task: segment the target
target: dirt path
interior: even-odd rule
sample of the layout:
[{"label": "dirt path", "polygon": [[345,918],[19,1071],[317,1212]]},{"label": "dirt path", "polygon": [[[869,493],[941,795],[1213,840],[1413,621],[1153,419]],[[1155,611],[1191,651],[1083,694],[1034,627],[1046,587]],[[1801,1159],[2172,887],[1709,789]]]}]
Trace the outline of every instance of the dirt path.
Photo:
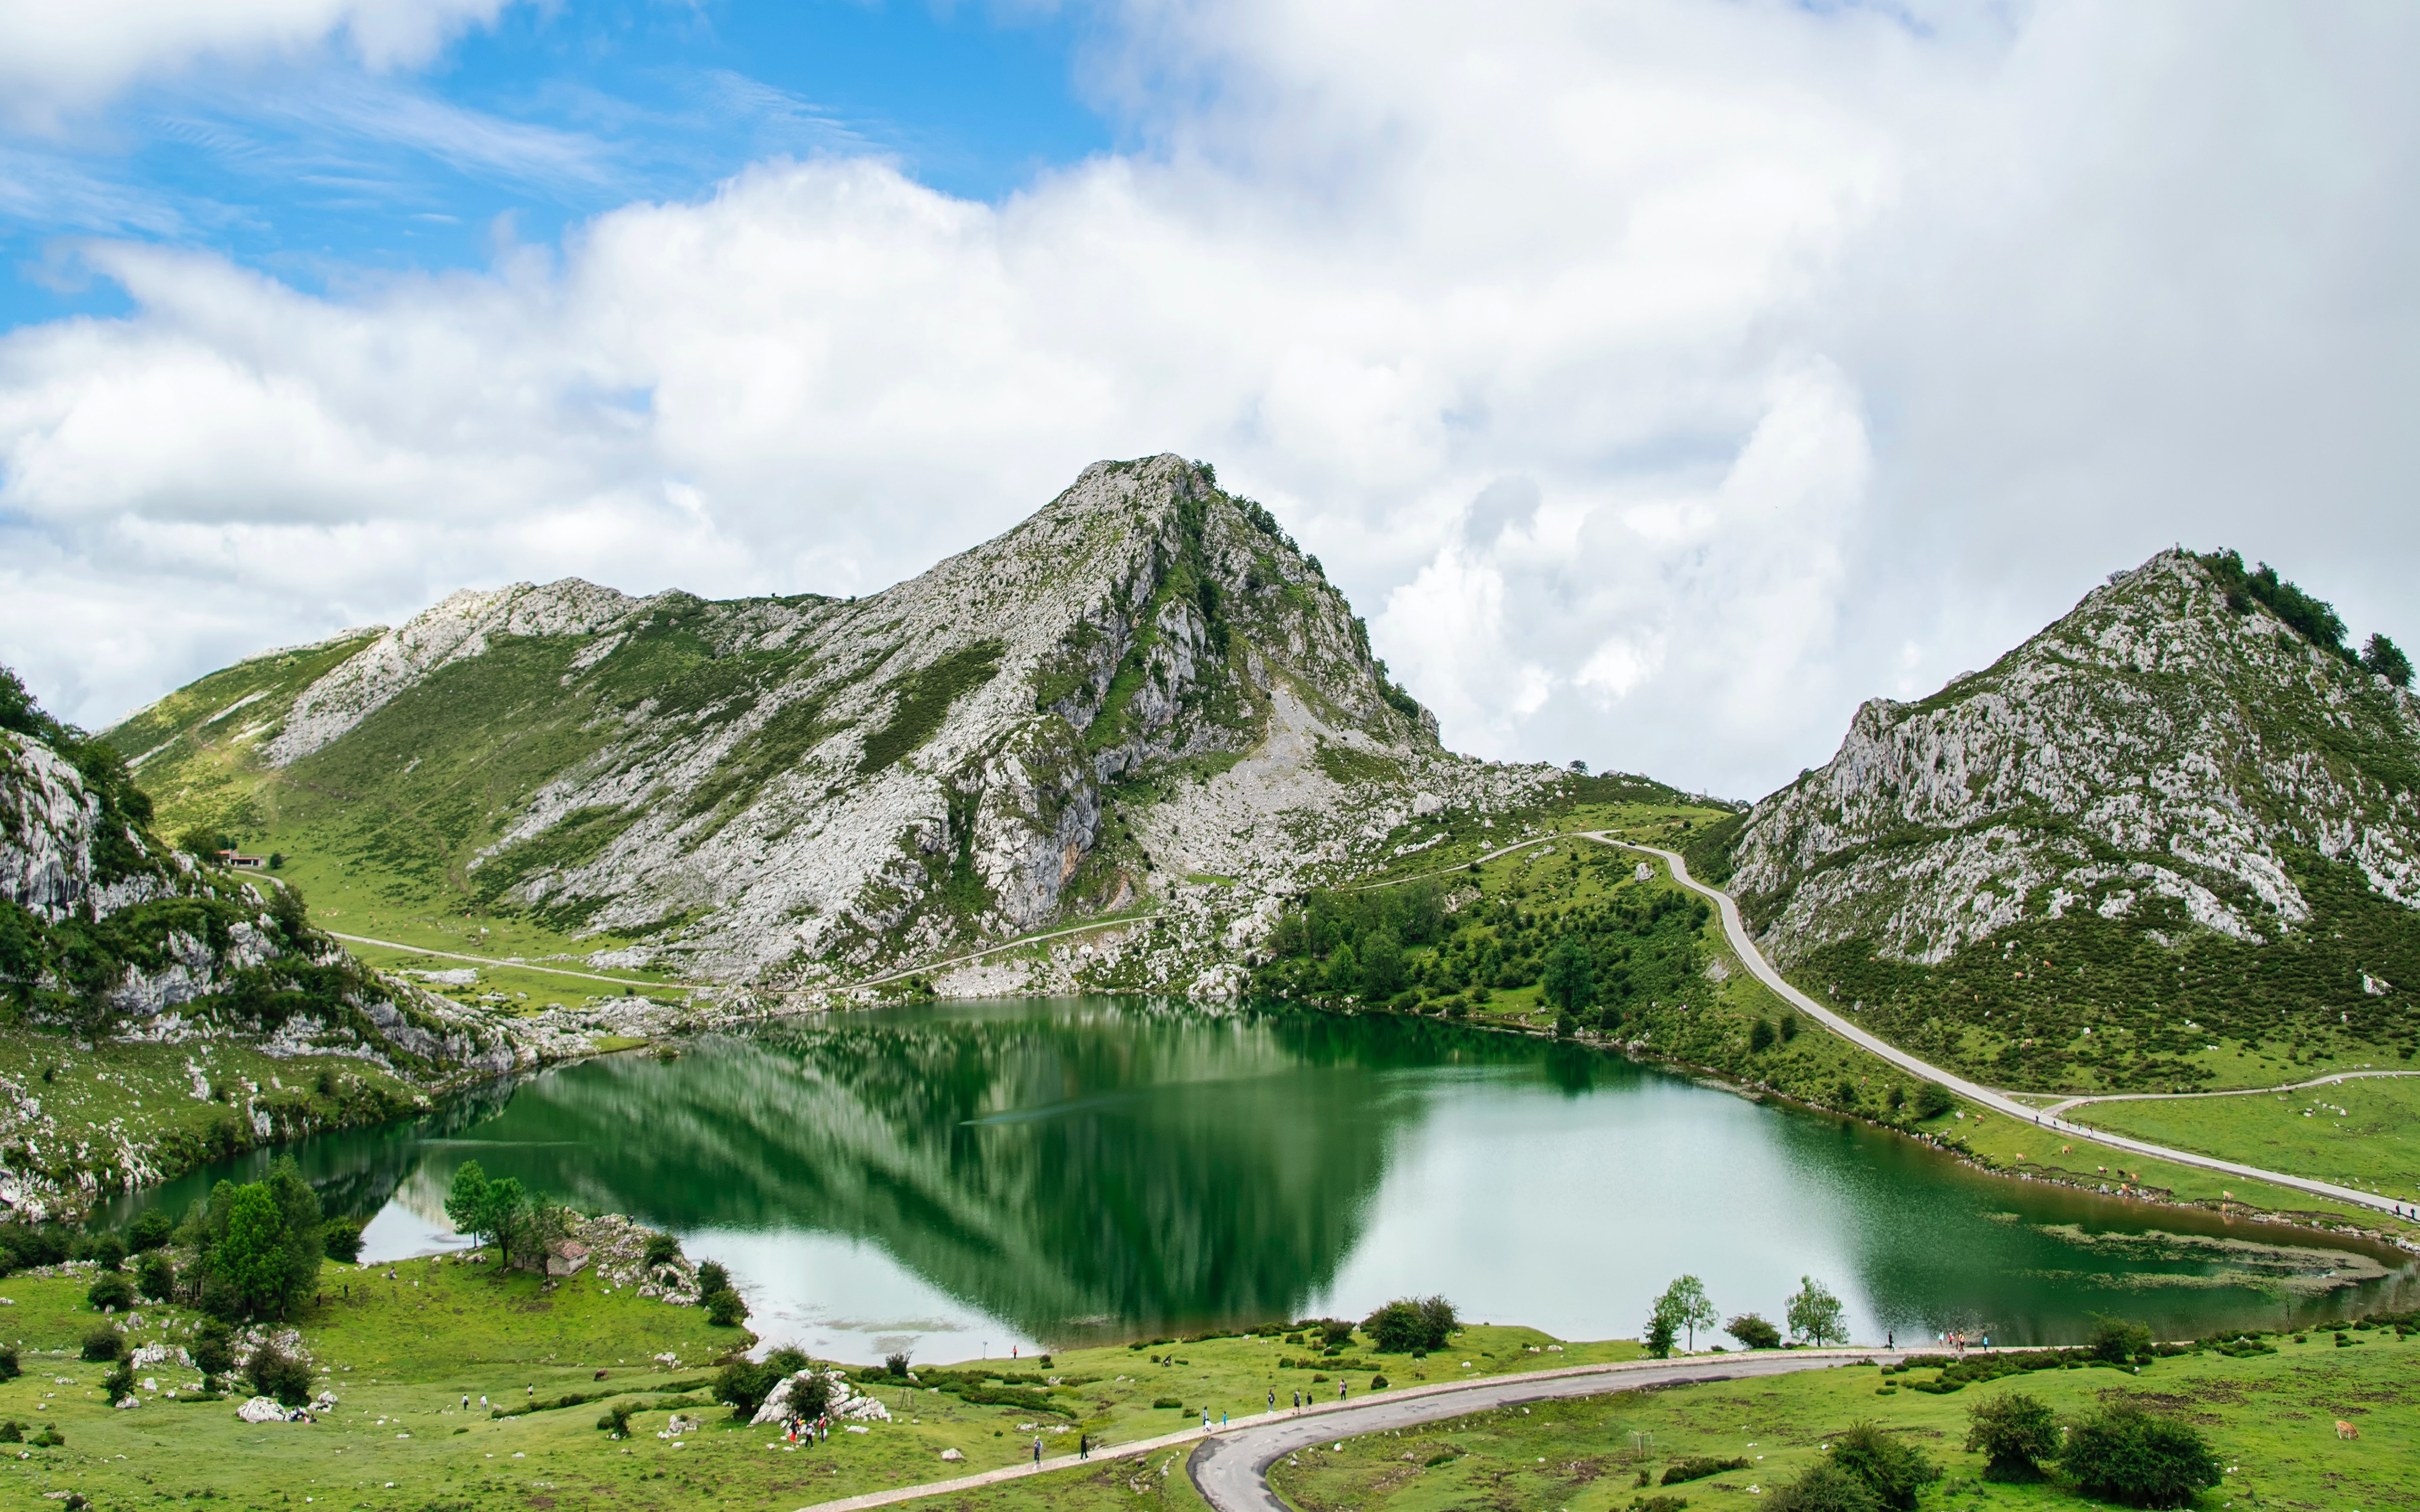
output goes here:
[{"label": "dirt path", "polygon": [[2101,1103],[2153,1100],[2181,1100],[2273,1094],[2335,1084],[2355,1079],[2420,1076],[2420,1071],[2353,1071],[2335,1073],[2301,1082],[2274,1086],[2184,1093],[2104,1094],[2074,1097],[2044,1106],[2040,1111],[2046,1117],[2058,1115],[2073,1108]]}]

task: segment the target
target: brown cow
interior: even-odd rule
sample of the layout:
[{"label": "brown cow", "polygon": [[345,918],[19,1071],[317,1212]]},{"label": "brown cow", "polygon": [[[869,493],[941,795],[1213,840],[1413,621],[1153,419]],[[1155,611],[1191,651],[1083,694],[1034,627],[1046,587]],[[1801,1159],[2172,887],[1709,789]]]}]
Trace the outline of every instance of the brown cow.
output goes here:
[{"label": "brown cow", "polygon": [[2341,1441],[2357,1440],[2360,1436],[2358,1428],[2351,1423],[2338,1419],[2335,1424],[2337,1438]]}]

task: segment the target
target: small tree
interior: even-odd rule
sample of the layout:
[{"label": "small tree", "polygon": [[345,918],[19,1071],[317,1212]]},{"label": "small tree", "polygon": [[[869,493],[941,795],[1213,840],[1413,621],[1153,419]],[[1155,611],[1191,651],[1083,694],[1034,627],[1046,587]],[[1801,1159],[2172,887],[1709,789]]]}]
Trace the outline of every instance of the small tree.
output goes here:
[{"label": "small tree", "polygon": [[1802,1276],[1802,1288],[1788,1301],[1786,1319],[1792,1335],[1809,1341],[1818,1347],[1846,1337],[1844,1308],[1838,1299],[1811,1276]]},{"label": "small tree", "polygon": [[1953,1110],[1954,1099],[1948,1089],[1937,1083],[1928,1081],[1919,1085],[1913,1101],[1914,1111],[1918,1120],[1928,1120],[1947,1115]]},{"label": "small tree", "polygon": [[1440,1295],[1422,1300],[1403,1297],[1380,1306],[1360,1326],[1377,1352],[1421,1353],[1443,1349],[1457,1322],[1455,1308]]},{"label": "small tree", "polygon": [[2409,658],[2385,635],[2373,633],[2369,638],[2360,656],[2362,666],[2369,671],[2383,676],[2396,687],[2409,688],[2412,681],[2413,670]]},{"label": "small tree", "polygon": [[1683,1274],[1672,1283],[1655,1303],[1655,1312],[1668,1318],[1674,1331],[1686,1331],[1688,1349],[1694,1351],[1694,1331],[1698,1326],[1714,1327],[1719,1317],[1706,1294],[1702,1280],[1691,1274]]},{"label": "small tree", "polygon": [[2004,1482],[2028,1482],[2042,1478],[2040,1461],[2056,1458],[2060,1450],[2059,1429],[2053,1410],[2039,1398],[2024,1392],[2010,1391],[1969,1404],[1970,1428],[1964,1448],[1987,1455],[1984,1479]]},{"label": "small tree", "polygon": [[1771,1049],[1776,1042],[1776,1035],[1771,1022],[1760,1017],[1752,1024],[1749,1033],[1748,1043],[1751,1054],[1761,1054]]},{"label": "small tree", "polygon": [[1668,1357],[1678,1337],[1678,1329],[1673,1320],[1659,1305],[1652,1310],[1642,1336],[1642,1347],[1649,1357],[1661,1359]]},{"label": "small tree", "polygon": [[1799,1029],[1799,1020],[1793,1012],[1785,1012],[1780,1017],[1777,1027],[1778,1038],[1784,1044],[1794,1041]]},{"label": "small tree", "polygon": [[1361,984],[1360,971],[1352,946],[1339,945],[1330,956],[1325,973],[1325,984],[1329,991],[1341,995],[1350,995],[1358,991]]},{"label": "small tree", "polygon": [[86,1290],[87,1304],[96,1312],[108,1312],[132,1306],[135,1294],[133,1283],[121,1272],[104,1271],[98,1275]]},{"label": "small tree", "polygon": [[257,1394],[273,1399],[288,1407],[302,1407],[310,1400],[312,1374],[309,1365],[302,1361],[286,1354],[271,1344],[263,1344],[256,1348],[245,1366],[245,1375]]},{"label": "small tree", "polygon": [[1779,1331],[1773,1323],[1751,1312],[1734,1317],[1725,1326],[1726,1332],[1745,1348],[1751,1350],[1779,1349],[1783,1341]]},{"label": "small tree", "polygon": [[474,1159],[458,1168],[449,1185],[444,1211],[458,1230],[498,1248],[500,1266],[509,1268],[513,1245],[524,1222],[529,1198],[518,1179],[511,1178],[490,1180]]},{"label": "small tree", "polygon": [[357,1262],[364,1242],[364,1227],[360,1218],[341,1217],[330,1221],[324,1226],[322,1237],[324,1253],[328,1258],[347,1263]]},{"label": "small tree", "polygon": [[203,1322],[189,1351],[195,1365],[208,1378],[223,1377],[233,1367],[234,1358],[231,1332],[225,1321],[210,1318]]},{"label": "small tree", "polygon": [[1594,1002],[1595,993],[1592,957],[1584,944],[1575,936],[1566,934],[1547,952],[1541,979],[1543,994],[1548,1001],[1569,1018]]},{"label": "small tree", "polygon": [[1405,978],[1402,949],[1394,933],[1384,928],[1371,930],[1362,937],[1357,957],[1360,979],[1358,990],[1363,999],[1375,1003],[1390,997],[1403,989]]},{"label": "small tree", "polygon": [[257,1317],[277,1311],[285,1296],[287,1240],[284,1218],[265,1183],[249,1183],[234,1189],[228,1198],[225,1235],[209,1257],[213,1278],[224,1285],[226,1299],[238,1316]]},{"label": "small tree", "polygon": [[2093,1330],[2087,1348],[2096,1359],[2118,1365],[2149,1361],[2155,1356],[2151,1332],[2147,1326],[2106,1315],[2093,1314]]},{"label": "small tree", "polygon": [[736,1327],[745,1321],[750,1313],[743,1300],[736,1290],[726,1288],[705,1297],[709,1324],[720,1327]]},{"label": "small tree", "polygon": [[2152,1414],[2132,1397],[2120,1397],[2102,1410],[2071,1423],[2059,1461],[2064,1471],[2087,1491],[2148,1507],[2179,1507],[2190,1503],[2197,1491],[2222,1484],[2223,1467],[2206,1439],[2188,1423]]}]

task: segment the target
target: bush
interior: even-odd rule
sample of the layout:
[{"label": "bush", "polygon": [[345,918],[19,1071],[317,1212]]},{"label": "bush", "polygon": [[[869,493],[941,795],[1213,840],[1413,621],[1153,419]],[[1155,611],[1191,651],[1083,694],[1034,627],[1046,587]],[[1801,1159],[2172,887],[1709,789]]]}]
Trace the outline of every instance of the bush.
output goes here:
[{"label": "bush", "polygon": [[[909,1354],[904,1351],[886,1354],[884,1362],[886,1372],[894,1379],[905,1378],[908,1373]],[[1049,1357],[1045,1356],[1042,1363],[1047,1366],[1049,1363]]]},{"label": "bush", "polygon": [[157,1302],[166,1303],[173,1300],[178,1271],[173,1258],[165,1250],[154,1249],[143,1254],[135,1265],[133,1274],[136,1287],[142,1296]]},{"label": "bush", "polygon": [[1766,1512],[1881,1512],[1882,1504],[1864,1480],[1829,1460],[1821,1460],[1810,1466],[1792,1482],[1778,1487],[1766,1498]]},{"label": "bush", "polygon": [[166,1213],[154,1210],[139,1215],[129,1227],[126,1238],[126,1245],[131,1252],[141,1253],[158,1249],[168,1242],[173,1234],[174,1225]]},{"label": "bush", "polygon": [[1667,1486],[1676,1485],[1704,1478],[1722,1472],[1748,1469],[1751,1462],[1744,1458],[1721,1458],[1707,1457],[1696,1457],[1677,1461],[1668,1467],[1662,1475],[1660,1484]]},{"label": "bush", "polygon": [[1913,1099],[1913,1107],[1917,1119],[1930,1119],[1941,1117],[1952,1111],[1955,1101],[1947,1088],[1936,1083],[1926,1081],[1919,1086]]},{"label": "bush", "polygon": [[720,1291],[734,1289],[727,1269],[719,1262],[706,1261],[698,1268],[697,1284],[701,1297],[710,1297]]},{"label": "bush", "polygon": [[743,1300],[736,1290],[725,1288],[706,1297],[705,1302],[709,1324],[719,1327],[737,1327],[748,1318],[749,1311]]},{"label": "bush", "polygon": [[[1382,1305],[1361,1323],[1361,1331],[1369,1336],[1376,1351],[1396,1353],[1423,1352],[1443,1349],[1458,1322],[1455,1307],[1440,1295],[1422,1299],[1401,1298]],[[1342,1338],[1330,1337],[1331,1346],[1350,1337],[1349,1326]]]},{"label": "bush", "polygon": [[55,1424],[45,1422],[29,1442],[35,1447],[60,1447],[67,1442]]},{"label": "bush", "polygon": [[1183,1410],[1184,1404],[1180,1397],[1160,1396],[1154,1399],[1152,1406],[1154,1410]]},{"label": "bush", "polygon": [[2026,1482],[2041,1479],[2040,1460],[2056,1458],[2061,1444],[2054,1411],[2040,1399],[2023,1392],[2008,1391],[1970,1405],[1970,1429],[1964,1448],[1989,1457],[1983,1478],[2002,1482]]},{"label": "bush", "polygon": [[272,1345],[264,1344],[256,1349],[245,1367],[245,1375],[256,1394],[271,1397],[286,1406],[296,1407],[307,1404],[311,1398],[312,1372],[305,1363],[280,1350]]},{"label": "bush", "polygon": [[1725,1327],[1726,1332],[1745,1349],[1754,1350],[1778,1349],[1782,1343],[1782,1335],[1776,1325],[1753,1312],[1733,1317]]},{"label": "bush", "polygon": [[322,1230],[323,1252],[328,1258],[346,1263],[357,1263],[364,1242],[364,1227],[360,1218],[341,1217],[327,1222]]},{"label": "bush", "polygon": [[2093,1329],[2087,1348],[2095,1359],[2117,1365],[2147,1363],[2155,1357],[2153,1342],[2149,1329],[2144,1325],[2110,1316],[2096,1314],[2092,1316]]},{"label": "bush", "polygon": [[17,1347],[13,1345],[0,1346],[0,1381],[15,1380],[23,1374]]},{"label": "bush", "polygon": [[1752,1025],[1749,1034],[1749,1049],[1751,1054],[1761,1054],[1771,1049],[1776,1042],[1776,1035],[1771,1022],[1760,1017]]},{"label": "bush", "polygon": [[105,1375],[101,1383],[104,1399],[113,1404],[135,1394],[135,1377],[131,1360],[120,1360],[114,1368]]},{"label": "bush", "polygon": [[125,1339],[114,1329],[104,1326],[89,1331],[81,1341],[80,1355],[84,1361],[106,1363],[119,1359],[126,1351]]},{"label": "bush", "polygon": [[2071,1477],[2088,1491],[2147,1507],[2179,1507],[2190,1503],[2198,1490],[2220,1485],[2223,1472],[2218,1458],[2197,1429],[2179,1420],[2151,1414],[2138,1401],[2123,1397],[2071,1425],[2059,1462]]},{"label": "bush", "polygon": [[234,1361],[231,1332],[224,1321],[213,1319],[204,1321],[188,1351],[197,1367],[208,1378],[223,1377],[232,1368]]},{"label": "bush", "polygon": [[663,1232],[650,1235],[644,1249],[644,1263],[650,1268],[672,1262],[680,1257],[680,1242],[674,1236]]},{"label": "bush", "polygon": [[134,1300],[134,1287],[131,1279],[123,1273],[105,1270],[96,1277],[86,1290],[86,1303],[97,1312],[130,1307]]},{"label": "bush", "polygon": [[24,1424],[12,1418],[0,1422],[0,1443],[21,1443],[24,1442]]},{"label": "bush", "polygon": [[1864,1482],[1881,1504],[1900,1512],[1911,1512],[1924,1486],[1941,1478],[1943,1471],[1920,1450],[1869,1422],[1854,1425],[1832,1440],[1832,1462]]},{"label": "bush", "polygon": [[616,1402],[597,1420],[597,1427],[617,1439],[628,1438],[629,1419],[634,1410],[633,1404],[627,1402]]},{"label": "bush", "polygon": [[1332,1350],[1338,1349],[1350,1342],[1355,1327],[1351,1321],[1340,1319],[1322,1319],[1318,1324],[1324,1347]]},{"label": "bush", "polygon": [[1373,1391],[1382,1391],[1389,1388],[1389,1381],[1382,1373],[1373,1377],[1370,1388]]}]

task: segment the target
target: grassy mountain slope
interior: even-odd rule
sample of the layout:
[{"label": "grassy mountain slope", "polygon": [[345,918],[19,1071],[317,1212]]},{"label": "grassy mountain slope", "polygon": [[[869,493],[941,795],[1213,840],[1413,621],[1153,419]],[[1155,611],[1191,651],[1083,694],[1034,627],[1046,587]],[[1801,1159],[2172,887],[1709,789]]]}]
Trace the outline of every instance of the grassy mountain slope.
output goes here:
[{"label": "grassy mountain slope", "polygon": [[814,596],[713,603],[675,592],[638,600],[580,581],[458,594],[397,630],[241,663],[170,697],[109,733],[135,751],[168,828],[216,824],[255,848],[283,852],[320,896],[416,945],[464,949],[511,924],[522,953],[579,947],[597,963],[790,991],[829,986],[1068,919],[1118,915],[1193,889],[1192,927],[1154,980],[1189,986],[1258,897],[1367,859],[1416,809],[1514,802],[1549,775],[1454,759],[1437,748],[1434,720],[1388,680],[1342,597],[1260,506],[1221,492],[1208,468],[1167,456],[1090,467],[1070,489],[1013,531],[880,593],[849,602]]},{"label": "grassy mountain slope", "polygon": [[2420,700],[2343,651],[2334,616],[2271,575],[2246,575],[2235,557],[2168,551],[2091,593],[2073,611],[1992,666],[1910,704],[1876,700],[1860,709],[1836,759],[1700,841],[1692,856],[1735,890],[1766,949],[1798,981],[1917,1053],[2007,1087],[2087,1090],[2264,1084],[2307,1069],[2407,1061],[2420,1037]]}]

